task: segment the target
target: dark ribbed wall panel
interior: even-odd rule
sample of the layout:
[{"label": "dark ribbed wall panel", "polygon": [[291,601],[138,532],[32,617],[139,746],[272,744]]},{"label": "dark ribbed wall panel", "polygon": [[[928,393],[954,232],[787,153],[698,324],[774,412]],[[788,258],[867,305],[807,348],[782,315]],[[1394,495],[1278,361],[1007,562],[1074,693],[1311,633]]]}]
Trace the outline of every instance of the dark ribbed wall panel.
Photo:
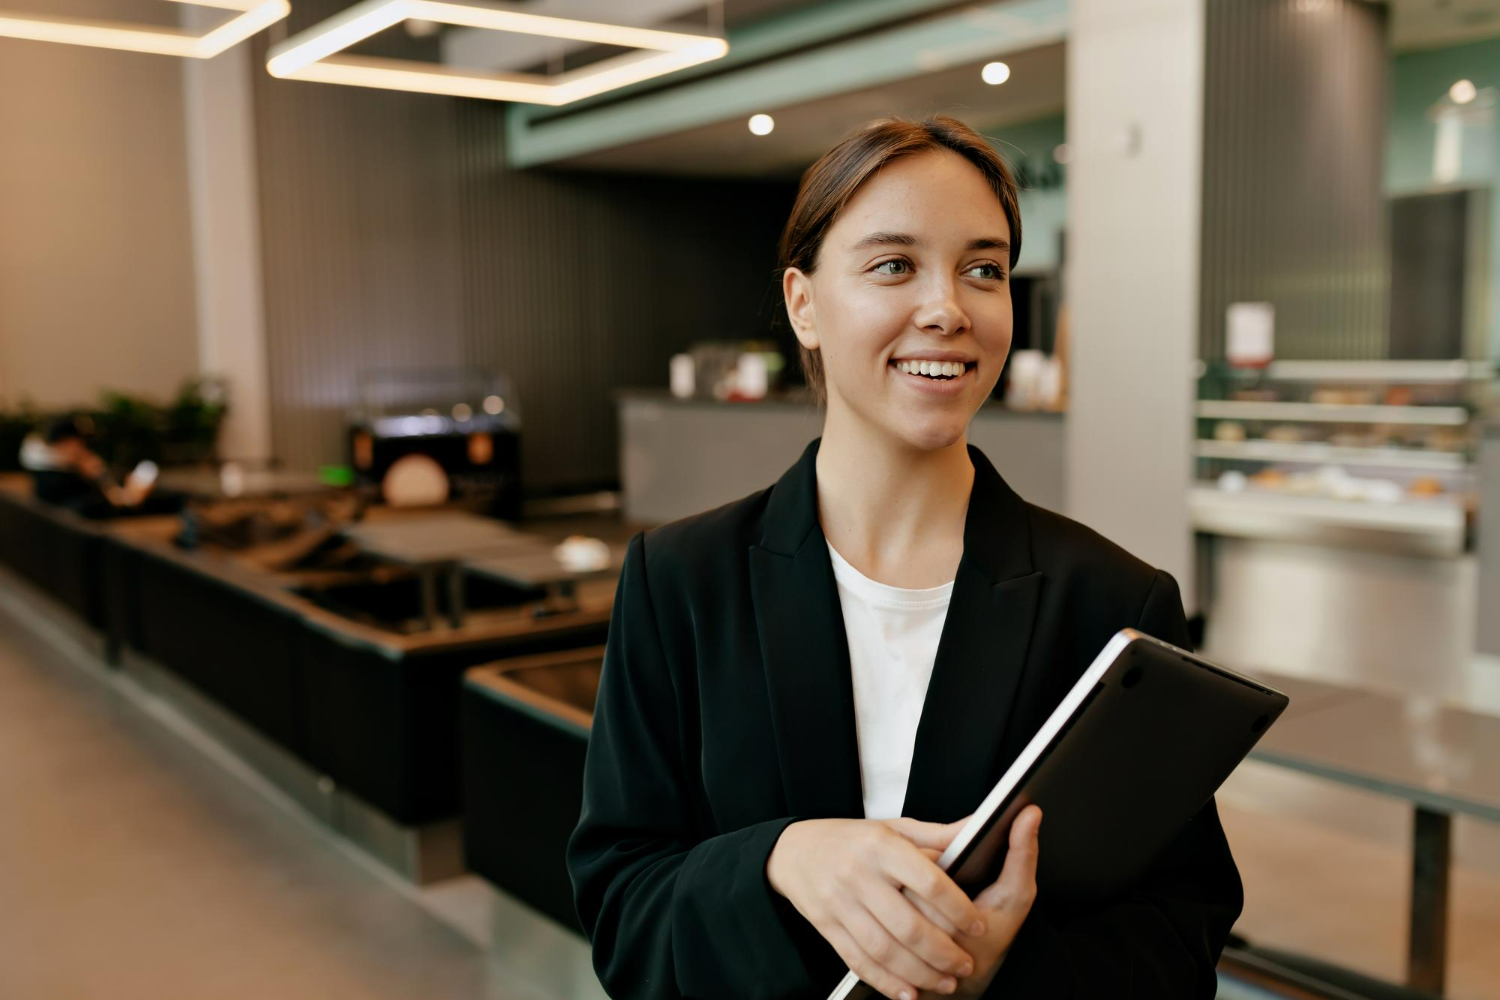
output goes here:
[{"label": "dark ribbed wall panel", "polygon": [[[775,240],[794,194],[788,185],[509,171],[503,163],[503,105],[274,79],[263,72],[265,42],[257,41],[255,88],[270,385],[275,453],[294,468],[344,460],[343,427],[361,369],[477,364],[496,367],[511,377],[523,416],[523,479],[531,493],[612,483],[619,477],[613,388],[665,384],[668,357],[697,340],[768,336],[779,297],[773,282]],[[303,0],[294,12],[293,32],[338,8],[321,0]],[[389,31],[376,42],[388,54],[419,45]]]},{"label": "dark ribbed wall panel", "polygon": [[593,485],[618,480],[618,447],[614,387],[665,385],[669,356],[699,340],[768,337],[781,299],[774,278],[776,240],[795,193],[791,185],[508,170],[503,166],[503,106],[464,101],[458,105],[464,310],[470,360],[508,372],[519,391],[523,410],[523,473],[529,484],[546,488]]},{"label": "dark ribbed wall panel", "polygon": [[1207,0],[1201,296],[1201,356],[1216,359],[1224,355],[1225,308],[1234,301],[1270,301],[1276,306],[1276,354],[1287,359],[1352,359],[1384,357],[1387,348],[1389,258],[1383,168],[1387,75],[1385,7],[1360,0]]},{"label": "dark ribbed wall panel", "polygon": [[[253,69],[263,253],[266,334],[275,455],[294,468],[344,460],[343,431],[362,368],[461,364],[463,339],[456,209],[453,103],[420,95],[278,80],[264,72],[265,35],[257,37]],[[292,32],[338,10],[339,3],[301,2],[293,13]]]}]

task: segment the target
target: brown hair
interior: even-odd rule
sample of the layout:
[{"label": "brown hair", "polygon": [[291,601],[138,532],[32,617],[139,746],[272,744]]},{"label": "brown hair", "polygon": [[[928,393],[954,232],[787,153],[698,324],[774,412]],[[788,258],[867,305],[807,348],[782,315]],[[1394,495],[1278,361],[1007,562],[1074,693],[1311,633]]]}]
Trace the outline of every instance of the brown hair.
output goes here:
[{"label": "brown hair", "polygon": [[[1015,180],[1004,159],[973,129],[953,117],[941,115],[919,120],[886,117],[868,123],[829,150],[803,174],[793,209],[782,233],[778,249],[780,273],[793,266],[810,275],[814,271],[824,235],[856,192],[876,171],[897,158],[922,152],[948,150],[959,154],[977,167],[989,182],[1004,211],[1010,228],[1009,265],[1013,267],[1020,253],[1022,231]],[[820,403],[824,401],[826,389],[820,351],[800,347],[801,364],[808,383]]]}]

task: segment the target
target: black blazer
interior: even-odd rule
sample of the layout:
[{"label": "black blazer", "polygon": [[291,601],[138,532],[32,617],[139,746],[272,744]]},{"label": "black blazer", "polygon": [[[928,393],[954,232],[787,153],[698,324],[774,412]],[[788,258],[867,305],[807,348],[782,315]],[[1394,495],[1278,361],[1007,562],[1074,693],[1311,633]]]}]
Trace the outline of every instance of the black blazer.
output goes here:
[{"label": "black blazer", "polygon": [[[585,772],[583,810],[567,852],[576,901],[601,981],[614,998],[822,998],[846,971],[834,951],[766,880],[766,861],[783,828],[798,819],[864,816],[850,669],[841,608],[816,504],[815,441],[774,487],[717,509],[638,534],[630,541],[614,607]],[[1019,499],[978,449],[968,448],[976,473],[964,528],[964,547],[919,726],[903,816],[946,823],[971,813],[1111,636],[1125,625],[1187,647],[1186,624],[1176,583],[1090,530]],[[1061,913],[1040,896],[988,993],[995,997],[1171,1000],[1214,997],[1216,961],[1242,905],[1243,888],[1211,800],[1133,892],[1091,912]]]}]

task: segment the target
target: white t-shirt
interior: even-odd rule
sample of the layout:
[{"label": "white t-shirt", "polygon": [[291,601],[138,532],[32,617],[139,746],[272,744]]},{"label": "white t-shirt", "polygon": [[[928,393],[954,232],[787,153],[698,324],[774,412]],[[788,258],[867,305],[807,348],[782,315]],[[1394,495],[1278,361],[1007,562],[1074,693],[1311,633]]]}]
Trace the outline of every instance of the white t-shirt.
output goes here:
[{"label": "white t-shirt", "polygon": [[937,587],[920,589],[896,588],[867,578],[828,545],[845,624],[850,657],[865,817],[874,820],[901,816],[913,755],[915,738],[953,588],[952,581]]}]

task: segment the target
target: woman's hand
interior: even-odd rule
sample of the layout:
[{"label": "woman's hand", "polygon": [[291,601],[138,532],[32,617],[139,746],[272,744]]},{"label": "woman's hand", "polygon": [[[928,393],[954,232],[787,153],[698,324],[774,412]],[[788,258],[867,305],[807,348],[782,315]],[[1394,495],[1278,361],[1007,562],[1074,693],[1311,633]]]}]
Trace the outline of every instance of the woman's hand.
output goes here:
[{"label": "woman's hand", "polygon": [[[1022,811],[1014,822],[1010,831],[1008,852],[1000,876],[974,900],[982,915],[986,929],[984,934],[976,937],[961,934],[954,940],[976,960],[973,974],[963,978],[955,995],[964,998],[979,998],[989,986],[1030,911],[1036,895],[1036,871],[1038,856],[1038,834],[1042,811],[1034,804]],[[939,994],[923,993],[923,1000],[927,1000]]]},{"label": "woman's hand", "polygon": [[790,901],[862,980],[893,1000],[915,1000],[919,988],[938,995],[954,994],[960,980],[976,971],[976,959],[953,941],[959,931],[981,944],[990,938],[977,906],[933,861],[963,825],[924,823],[908,819],[876,821],[828,819],[793,823],[782,832],[767,862],[767,877],[773,889]]}]

